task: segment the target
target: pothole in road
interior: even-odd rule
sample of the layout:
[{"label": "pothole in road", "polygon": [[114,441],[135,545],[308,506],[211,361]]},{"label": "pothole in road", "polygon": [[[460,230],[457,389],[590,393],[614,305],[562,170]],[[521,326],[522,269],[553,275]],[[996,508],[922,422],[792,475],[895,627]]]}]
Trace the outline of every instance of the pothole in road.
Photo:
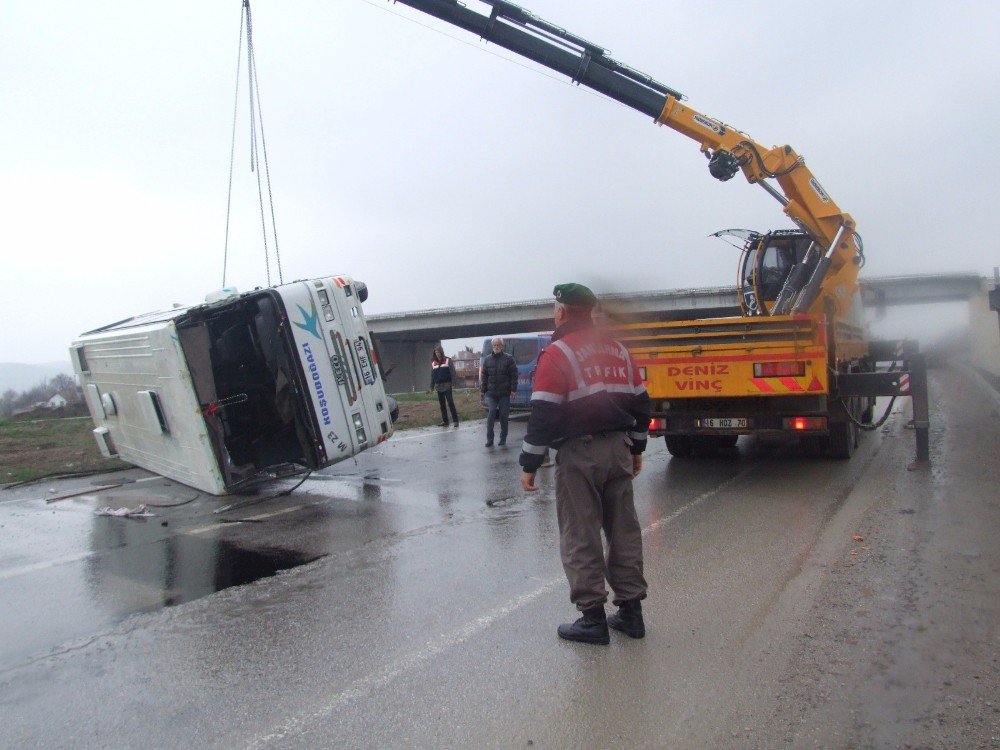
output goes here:
[{"label": "pothole in road", "polygon": [[[260,548],[252,549],[222,540],[187,540],[183,556],[169,556],[164,572],[164,606],[175,606],[235,586],[247,584],[314,561],[325,555],[277,548]],[[205,548],[201,550],[191,549],[191,541],[203,543]]]}]

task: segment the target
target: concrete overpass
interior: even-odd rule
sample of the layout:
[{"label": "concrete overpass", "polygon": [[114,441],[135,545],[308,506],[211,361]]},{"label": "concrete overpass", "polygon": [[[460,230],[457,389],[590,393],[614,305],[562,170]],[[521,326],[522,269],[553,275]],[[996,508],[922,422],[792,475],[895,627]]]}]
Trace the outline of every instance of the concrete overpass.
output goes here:
[{"label": "concrete overpass", "polygon": [[[552,298],[374,315],[368,318],[370,328],[375,336],[384,369],[388,370],[388,389],[394,393],[427,388],[430,351],[435,345],[446,339],[482,337],[552,330]],[[739,315],[739,310],[734,287],[650,291],[625,294],[600,295],[602,308],[613,317],[638,321],[657,319],[662,320]],[[969,300],[986,294],[987,279],[975,274],[935,274],[931,275],[867,278],[860,282],[862,298],[866,306],[875,310],[891,306]]]}]

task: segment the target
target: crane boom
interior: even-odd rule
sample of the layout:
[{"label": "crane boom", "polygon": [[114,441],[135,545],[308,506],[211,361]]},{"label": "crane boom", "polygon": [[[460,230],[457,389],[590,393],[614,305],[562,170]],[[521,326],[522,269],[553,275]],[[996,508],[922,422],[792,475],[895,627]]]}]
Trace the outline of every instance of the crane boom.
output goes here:
[{"label": "crane boom", "polygon": [[475,34],[486,40],[565,75],[575,82],[588,87],[656,119],[660,115],[669,96],[682,99],[682,94],[610,58],[604,49],[541,19],[525,9],[503,0],[482,0],[493,9],[489,16],[473,11],[455,0],[395,0]]},{"label": "crane boom", "polygon": [[743,133],[684,104],[685,95],[647,75],[611,58],[605,49],[540,18],[529,11],[505,0],[480,0],[491,8],[489,15],[479,13],[454,0],[394,0],[475,34],[486,40],[569,77],[574,82],[605,95],[698,142],[708,159],[711,175],[724,182],[741,170],[749,183],[758,184],[783,205],[783,212],[819,246],[822,256],[810,269],[811,277],[797,293],[794,312],[817,312],[831,307],[844,314],[856,289],[861,256],[852,219],[839,208],[791,146],[765,147]]}]

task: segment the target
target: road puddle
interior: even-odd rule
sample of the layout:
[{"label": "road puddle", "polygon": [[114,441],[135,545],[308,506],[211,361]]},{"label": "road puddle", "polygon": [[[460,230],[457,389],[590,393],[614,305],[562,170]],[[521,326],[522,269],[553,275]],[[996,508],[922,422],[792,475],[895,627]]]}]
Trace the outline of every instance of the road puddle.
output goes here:
[{"label": "road puddle", "polygon": [[[186,566],[184,559],[171,556],[164,569],[163,606],[175,606],[235,586],[244,585],[311,562],[324,555],[278,548],[252,548],[222,540],[195,540],[187,539],[183,546],[190,564],[202,568],[182,569]],[[210,549],[203,550],[193,549],[201,544],[207,545]]]}]

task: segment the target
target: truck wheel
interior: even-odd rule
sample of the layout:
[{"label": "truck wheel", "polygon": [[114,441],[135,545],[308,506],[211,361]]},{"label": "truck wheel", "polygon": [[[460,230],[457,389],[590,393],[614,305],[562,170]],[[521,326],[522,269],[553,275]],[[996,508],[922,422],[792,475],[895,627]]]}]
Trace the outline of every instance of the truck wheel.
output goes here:
[{"label": "truck wheel", "polygon": [[850,459],[858,442],[857,429],[853,423],[849,422],[830,424],[830,453],[833,458],[844,460]]},{"label": "truck wheel", "polygon": [[812,458],[819,458],[825,455],[830,446],[830,441],[827,436],[815,435],[803,435],[800,439],[800,447],[805,455]]},{"label": "truck wheel", "polygon": [[864,400],[865,407],[861,415],[861,421],[868,425],[872,423],[874,415],[875,397],[866,397]]},{"label": "truck wheel", "polygon": [[680,458],[690,458],[693,454],[693,441],[689,435],[666,435],[665,439],[667,450],[672,456]]}]

